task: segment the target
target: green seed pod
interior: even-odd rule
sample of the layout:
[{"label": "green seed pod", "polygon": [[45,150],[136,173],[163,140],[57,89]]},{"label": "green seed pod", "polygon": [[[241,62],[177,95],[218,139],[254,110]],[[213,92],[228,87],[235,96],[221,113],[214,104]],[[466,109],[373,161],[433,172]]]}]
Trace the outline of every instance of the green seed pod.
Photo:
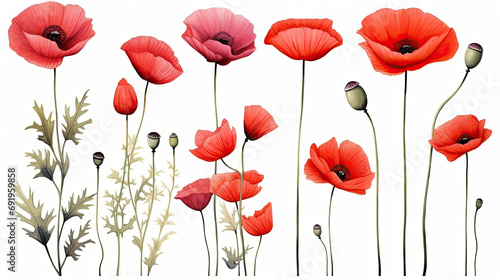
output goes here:
[{"label": "green seed pod", "polygon": [[481,45],[476,43],[472,43],[471,45],[470,43],[465,53],[465,63],[468,68],[468,69],[472,69],[476,67],[480,62],[482,58],[483,50],[483,49]]},{"label": "green seed pod", "polygon": [[314,233],[317,237],[321,237],[322,229],[321,231],[321,226],[319,224],[315,224],[317,225],[314,225],[313,229]]},{"label": "green seed pod", "polygon": [[147,141],[149,146],[153,151],[153,153],[158,146],[159,146],[160,140],[161,135],[155,132],[152,132],[148,134],[148,138]]},{"label": "green seed pod", "polygon": [[93,154],[93,161],[96,166],[97,167],[98,167],[103,163],[104,157],[103,153],[99,152],[97,152]]},{"label": "green seed pod", "polygon": [[347,100],[349,104],[353,109],[358,110],[365,110],[367,106],[367,98],[366,94],[364,90],[359,84],[358,82],[352,81],[346,85],[344,90],[345,90]]},{"label": "green seed pod", "polygon": [[482,207],[483,201],[481,198],[478,198],[476,201],[476,208],[479,209]]},{"label": "green seed pod", "polygon": [[169,142],[172,148],[175,148],[178,144],[178,138],[176,134],[174,133],[173,133],[170,135]]}]

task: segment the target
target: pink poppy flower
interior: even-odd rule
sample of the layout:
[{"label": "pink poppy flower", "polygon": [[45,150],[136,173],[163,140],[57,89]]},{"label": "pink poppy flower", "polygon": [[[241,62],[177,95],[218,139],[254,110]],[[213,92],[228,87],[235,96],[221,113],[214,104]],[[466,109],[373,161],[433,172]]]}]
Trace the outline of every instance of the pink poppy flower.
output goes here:
[{"label": "pink poppy flower", "polygon": [[210,62],[215,62],[221,65],[226,65],[233,61],[247,56],[253,53],[256,48],[254,42],[256,36],[253,31],[253,24],[242,16],[233,14],[230,10],[223,8],[213,8],[204,10],[197,10],[187,17],[184,22],[187,28],[182,37],[187,43],[202,55]]},{"label": "pink poppy flower", "polygon": [[175,199],[180,199],[185,205],[194,210],[198,211],[202,211],[209,203],[213,194],[211,193],[210,188],[211,184],[210,179],[206,178],[207,179],[200,179],[187,185],[183,189],[179,191],[175,197]]}]

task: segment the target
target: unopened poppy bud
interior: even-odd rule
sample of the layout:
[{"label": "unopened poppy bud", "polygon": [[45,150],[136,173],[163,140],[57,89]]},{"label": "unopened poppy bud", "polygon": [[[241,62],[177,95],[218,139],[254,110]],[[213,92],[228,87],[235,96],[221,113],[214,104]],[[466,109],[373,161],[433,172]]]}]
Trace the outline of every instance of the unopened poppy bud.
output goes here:
[{"label": "unopened poppy bud", "polygon": [[103,163],[104,157],[103,153],[99,152],[97,152],[93,154],[93,161],[96,166],[97,167],[98,167]]},{"label": "unopened poppy bud", "polygon": [[321,226],[319,224],[315,224],[317,225],[314,225],[313,230],[315,235],[319,237],[321,237],[322,229],[321,231]]},{"label": "unopened poppy bud", "polygon": [[477,43],[470,43],[465,53],[465,63],[469,70],[470,69],[475,68],[480,62],[482,57],[483,51],[483,49],[481,45]]},{"label": "unopened poppy bud", "polygon": [[147,140],[148,144],[153,151],[153,153],[158,146],[159,146],[160,139],[161,135],[155,132],[152,132],[148,134],[148,138]]},{"label": "unopened poppy bud", "polygon": [[366,94],[364,90],[359,84],[359,83],[355,81],[352,81],[346,84],[344,91],[345,90],[347,100],[349,104],[353,109],[358,110],[365,110],[367,106],[367,98]]},{"label": "unopened poppy bud", "polygon": [[479,209],[482,207],[483,201],[481,198],[478,198],[476,201],[476,208]]},{"label": "unopened poppy bud", "polygon": [[170,135],[169,142],[172,148],[175,148],[178,144],[178,138],[176,134],[177,133],[173,133]]}]

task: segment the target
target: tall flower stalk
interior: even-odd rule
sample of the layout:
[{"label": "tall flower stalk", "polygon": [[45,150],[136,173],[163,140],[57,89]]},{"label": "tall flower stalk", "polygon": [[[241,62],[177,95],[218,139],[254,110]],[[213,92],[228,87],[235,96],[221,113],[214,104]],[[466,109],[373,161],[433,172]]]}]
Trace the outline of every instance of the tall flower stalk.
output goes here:
[{"label": "tall flower stalk", "polygon": [[98,271],[100,277],[101,275],[101,271],[102,265],[104,258],[104,250],[100,236],[99,231],[99,222],[98,224],[99,218],[99,170],[100,166],[103,162],[104,158],[104,156],[101,152],[97,152],[93,154],[93,160],[95,165],[96,165],[97,178],[96,203],[96,231],[99,243],[101,250],[101,259],[99,264],[99,268]]},{"label": "tall flower stalk", "polygon": [[474,276],[477,276],[477,271],[476,266],[477,262],[478,246],[478,241],[476,228],[477,216],[478,210],[482,207],[483,203],[483,200],[480,198],[479,197],[476,201],[476,209],[474,217],[474,232],[476,248],[475,249],[474,268]]}]

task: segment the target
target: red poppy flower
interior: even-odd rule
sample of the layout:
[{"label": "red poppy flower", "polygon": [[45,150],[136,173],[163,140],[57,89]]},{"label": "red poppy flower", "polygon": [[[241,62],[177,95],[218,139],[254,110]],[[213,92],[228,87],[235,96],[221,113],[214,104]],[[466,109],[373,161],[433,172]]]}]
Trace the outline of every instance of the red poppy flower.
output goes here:
[{"label": "red poppy flower", "polygon": [[180,199],[185,205],[194,210],[198,211],[202,211],[209,203],[213,194],[210,191],[210,179],[206,178],[207,179],[200,179],[186,186],[181,190],[177,192],[175,199]]},{"label": "red poppy flower", "polygon": [[57,68],[62,62],[64,57],[73,55],[79,52],[85,45],[95,34],[92,28],[92,19],[85,17],[85,11],[78,5],[64,5],[54,2],[45,2],[45,3],[33,5],[21,12],[18,16],[14,18],[8,32],[10,47],[19,55],[29,62],[38,66],[50,69]]},{"label": "red poppy flower", "polygon": [[226,119],[223,119],[221,126],[213,132],[205,130],[198,130],[195,137],[195,144],[197,148],[189,151],[194,155],[199,158],[206,161],[211,162],[219,160],[225,157],[233,152],[236,146],[236,142],[237,138],[236,131],[234,127],[232,129]]},{"label": "red poppy flower", "polygon": [[276,22],[272,25],[265,38],[264,43],[275,47],[281,52],[291,58],[297,60],[313,61],[321,58],[333,49],[343,44],[343,39],[332,27],[333,21],[329,19],[288,19]]},{"label": "red poppy flower", "polygon": [[257,140],[278,127],[270,113],[259,105],[253,105],[251,106],[246,106],[244,113],[244,128],[245,134],[248,140]]},{"label": "red poppy flower", "polygon": [[131,39],[122,45],[121,49],[125,51],[135,69],[141,78],[154,84],[163,84],[171,82],[183,73],[183,71],[173,51],[168,44],[153,37],[147,36],[139,36]]},{"label": "red poppy flower", "polygon": [[[236,172],[229,173],[216,174],[212,176],[211,181],[211,191],[219,197],[229,202],[236,202],[240,200],[240,195],[241,185],[240,175]],[[261,191],[262,187],[257,185],[263,180],[264,176],[260,174],[254,170],[244,172],[243,178],[244,176],[243,194],[242,199],[244,200],[252,197],[256,195]]]},{"label": "red poppy flower", "polygon": [[375,70],[387,75],[397,75],[409,71],[417,70],[430,63],[449,60],[454,56],[459,47],[455,31],[440,20],[431,14],[425,13],[419,9],[415,8],[396,10],[386,8],[377,11],[365,17],[362,23],[362,27],[358,32],[366,41],[359,44],[366,51]]},{"label": "red poppy flower", "polygon": [[136,110],[138,105],[137,96],[133,86],[130,85],[124,77],[119,82],[115,92],[113,103],[115,109],[119,114],[128,115],[132,115]]},{"label": "red poppy flower", "polygon": [[335,187],[346,191],[358,194],[365,194],[367,189],[371,188],[371,183],[375,175],[371,171],[368,158],[361,147],[354,143],[347,140],[342,142],[339,148],[336,139],[332,139],[318,147],[313,143],[310,149],[310,154],[311,158],[306,162],[304,171],[307,179],[317,183],[330,183]]},{"label": "red poppy flower", "polygon": [[187,28],[182,37],[187,43],[202,55],[210,62],[215,62],[221,65],[226,65],[235,60],[248,56],[254,52],[256,48],[254,42],[256,36],[253,31],[253,24],[241,15],[236,15],[226,8],[212,8],[204,10],[197,10],[187,17],[184,22]]},{"label": "red poppy flower", "polygon": [[260,236],[264,235],[268,233],[273,229],[272,205],[270,201],[260,210],[255,211],[254,216],[250,216],[247,218],[244,214],[242,217],[242,224],[246,232],[253,236]]},{"label": "red poppy flower", "polygon": [[433,139],[429,140],[429,142],[435,150],[446,156],[449,161],[454,161],[464,154],[477,148],[491,136],[492,130],[484,128],[485,120],[478,121],[477,117],[473,115],[459,115],[435,129],[433,135]]}]

